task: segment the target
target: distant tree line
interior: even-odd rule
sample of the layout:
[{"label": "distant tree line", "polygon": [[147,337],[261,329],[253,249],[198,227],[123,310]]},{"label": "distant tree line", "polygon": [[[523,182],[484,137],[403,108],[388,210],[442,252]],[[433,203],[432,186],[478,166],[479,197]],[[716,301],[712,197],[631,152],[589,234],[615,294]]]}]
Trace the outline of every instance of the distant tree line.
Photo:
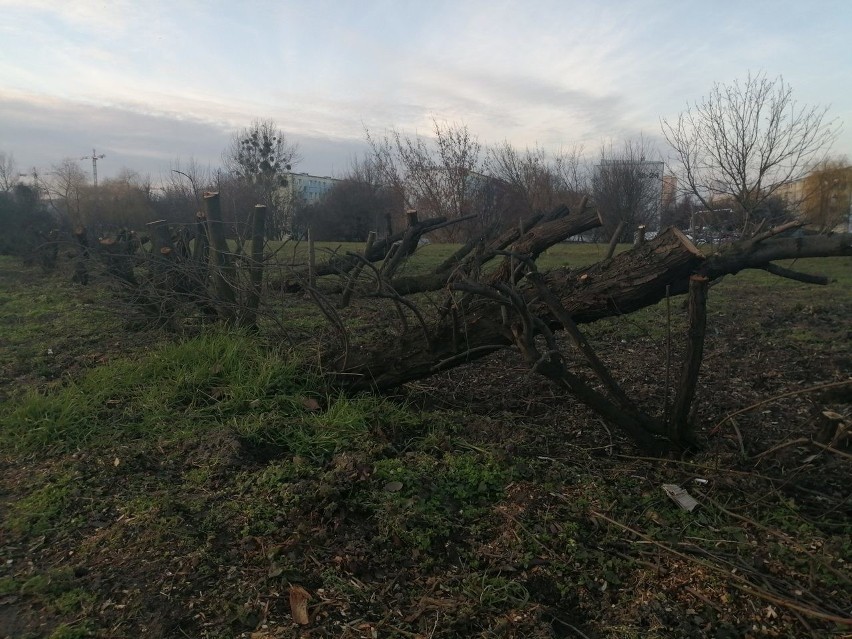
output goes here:
[{"label": "distant tree line", "polygon": [[833,229],[848,216],[852,180],[847,159],[826,156],[839,127],[823,108],[798,105],[784,80],[749,75],[746,81],[715,85],[707,97],[691,105],[674,121],[662,120],[662,131],[675,156],[666,167],[670,187],[662,191],[659,175],[649,180],[648,166],[663,166],[663,153],[645,138],[604,142],[594,154],[577,145],[552,154],[537,146],[519,149],[506,141],[486,147],[466,125],[433,120],[430,135],[412,135],[393,128],[383,132],[364,130],[368,149],[322,198],[308,202],[290,181],[301,156],[299,149],[273,121],[259,120],[235,134],[218,168],[204,167],[193,160],[176,162],[156,184],[150,177],[126,170],[94,187],[77,159],[64,159],[42,172],[20,173],[11,155],[0,153],[0,252],[26,254],[52,233],[83,227],[96,236],[128,229],[140,231],[152,220],[164,220],[173,225],[194,225],[204,191],[218,191],[229,236],[246,235],[255,203],[267,205],[269,238],[303,237],[310,227],[314,239],[359,241],[375,230],[382,238],[404,229],[407,210],[417,209],[420,218],[466,218],[466,222],[446,227],[435,240],[461,241],[510,225],[563,204],[574,206],[587,195],[605,223],[596,233],[607,240],[619,228],[622,241],[629,241],[638,225],[691,228],[701,215],[737,234],[799,214],[821,230]]}]

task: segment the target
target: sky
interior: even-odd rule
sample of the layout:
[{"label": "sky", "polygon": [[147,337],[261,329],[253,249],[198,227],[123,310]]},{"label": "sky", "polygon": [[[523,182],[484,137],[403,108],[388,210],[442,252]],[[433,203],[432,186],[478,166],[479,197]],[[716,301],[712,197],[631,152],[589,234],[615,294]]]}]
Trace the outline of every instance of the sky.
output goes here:
[{"label": "sky", "polygon": [[[302,159],[295,170],[340,177],[365,147],[364,130],[381,133],[392,127],[409,133],[428,134],[433,120],[468,126],[484,146],[507,141],[520,148],[538,145],[551,152],[580,145],[593,152],[604,144],[643,136],[667,155],[659,119],[672,119],[719,83],[729,83],[753,73],[784,77],[800,103],[830,106],[830,116],[845,123],[832,152],[852,158],[852,1],[693,1],[399,0],[206,1],[180,0],[0,0],[0,153],[13,154],[20,171],[47,171],[64,159],[104,153],[98,164],[99,178],[113,176],[126,167],[158,181],[177,162],[193,159],[216,168],[234,133],[258,119],[272,119],[300,149]],[[91,161],[79,160],[90,173]]]}]

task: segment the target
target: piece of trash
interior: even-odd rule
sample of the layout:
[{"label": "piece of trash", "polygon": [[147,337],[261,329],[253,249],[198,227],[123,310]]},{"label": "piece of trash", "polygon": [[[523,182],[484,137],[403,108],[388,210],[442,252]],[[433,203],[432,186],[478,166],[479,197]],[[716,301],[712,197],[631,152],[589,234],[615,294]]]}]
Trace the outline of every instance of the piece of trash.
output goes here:
[{"label": "piece of trash", "polygon": [[699,504],[686,490],[675,484],[665,484],[661,487],[671,499],[679,506],[690,513]]},{"label": "piece of trash", "polygon": [[117,456],[113,461],[113,465],[116,467],[118,467],[121,463],[120,459]]},{"label": "piece of trash", "polygon": [[47,355],[53,355],[54,353],[52,349],[53,348],[48,348],[47,351]]},{"label": "piece of trash", "polygon": [[694,478],[693,481],[698,484],[703,485],[709,484],[709,480],[702,478]]},{"label": "piece of trash", "polygon": [[307,608],[307,603],[311,597],[305,589],[297,585],[291,585],[289,593],[289,599],[292,617],[294,622],[301,625],[308,625],[309,619]]}]

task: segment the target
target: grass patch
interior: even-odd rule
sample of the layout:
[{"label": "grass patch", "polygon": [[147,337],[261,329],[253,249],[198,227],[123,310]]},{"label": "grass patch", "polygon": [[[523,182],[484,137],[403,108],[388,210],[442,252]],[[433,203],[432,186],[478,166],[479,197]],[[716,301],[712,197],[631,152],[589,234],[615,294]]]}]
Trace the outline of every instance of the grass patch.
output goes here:
[{"label": "grass patch", "polygon": [[216,333],[173,344],[166,344],[142,356],[114,361],[92,370],[58,388],[45,391],[30,391],[0,411],[0,445],[23,454],[41,449],[74,450],[83,446],[105,447],[145,438],[176,440],[195,437],[225,425],[253,442],[283,446],[302,456],[328,456],[364,437],[377,415],[404,420],[404,416],[377,397],[350,398],[325,394],[321,378],[308,372],[306,365],[291,353],[276,353],[249,336]]},{"label": "grass patch", "polygon": [[[792,447],[754,462],[740,458],[736,441],[715,437],[693,462],[639,460],[617,432],[611,437],[563,397],[539,395],[542,409],[503,407],[497,394],[528,392],[516,379],[495,384],[492,367],[455,372],[463,382],[438,378],[423,384],[424,393],[450,392],[458,409],[420,413],[380,396],[347,397],[327,391],[321,376],[310,372],[307,354],[269,348],[251,335],[211,333],[66,372],[60,383],[21,393],[0,407],[0,441],[5,465],[0,490],[0,537],[11,561],[0,565],[0,593],[31,637],[112,636],[119,627],[126,635],[216,637],[293,634],[286,589],[298,583],[312,593],[310,633],[337,637],[358,633],[398,636],[655,636],[742,636],[765,625],[774,636],[801,637],[803,627],[787,612],[731,588],[731,569],[796,601],[821,605],[850,598],[845,559],[850,551],[841,460]],[[744,359],[740,368],[719,366],[749,356],[742,343],[784,344],[783,357],[849,351],[836,337],[848,331],[851,260],[845,258],[792,266],[827,273],[839,281],[828,288],[810,287],[749,271],[727,279],[711,290],[706,380],[721,379],[705,393],[704,410],[734,399],[740,407],[764,398],[746,383],[764,371],[766,360]],[[666,331],[664,303],[630,315],[583,327],[606,355],[634,365],[624,380],[653,378]],[[810,408],[798,397],[740,425],[747,449],[757,451],[811,432]],[[544,264],[580,266],[598,259],[599,246],[566,244],[551,249]],[[702,502],[696,512],[682,513],[659,486],[678,482]],[[411,268],[429,269],[454,248],[431,244],[419,250]],[[309,301],[282,313],[307,332],[317,332]],[[674,345],[682,344],[684,312],[680,298],[672,301]],[[490,395],[481,403],[465,405],[464,385],[482,383]],[[46,306],[26,330],[34,336],[51,315]],[[789,388],[783,368],[765,387]],[[809,619],[815,634],[829,631],[827,624]],[[815,380],[815,366],[801,373]]]}]

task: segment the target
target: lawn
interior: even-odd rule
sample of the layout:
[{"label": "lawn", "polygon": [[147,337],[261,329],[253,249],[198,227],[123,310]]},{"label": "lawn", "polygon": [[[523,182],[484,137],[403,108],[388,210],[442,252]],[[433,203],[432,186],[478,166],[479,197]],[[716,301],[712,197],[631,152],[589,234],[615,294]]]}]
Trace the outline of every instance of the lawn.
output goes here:
[{"label": "lawn", "polygon": [[[811,286],[753,271],[727,278],[711,288],[706,353],[697,399],[702,451],[687,459],[649,459],[565,393],[528,374],[522,360],[507,352],[406,386],[394,394],[346,396],[326,384],[311,340],[289,344],[238,331],[192,330],[177,338],[160,330],[130,331],[116,299],[97,279],[90,288],[70,284],[67,270],[46,274],[0,256],[0,590],[0,637],[199,637],[268,639],[274,637],[769,637],[840,636],[850,628],[849,440],[827,451],[823,434],[835,421],[850,424],[852,259],[802,260],[794,268],[826,274],[834,280],[828,287]],[[653,413],[665,402],[666,341],[671,334],[674,363],[683,344],[686,321],[681,297],[627,316],[598,322],[583,329],[626,389]],[[601,258],[606,247],[568,242],[549,250],[538,265],[582,267]],[[294,320],[298,335],[321,334],[322,319],[301,293],[281,304],[281,321]],[[418,250],[406,272],[426,272],[455,249],[433,243]],[[288,594],[295,585],[309,592],[309,625],[294,626]],[[661,487],[679,484],[701,504],[693,512],[682,511]],[[334,244],[320,252],[361,248]]]}]

